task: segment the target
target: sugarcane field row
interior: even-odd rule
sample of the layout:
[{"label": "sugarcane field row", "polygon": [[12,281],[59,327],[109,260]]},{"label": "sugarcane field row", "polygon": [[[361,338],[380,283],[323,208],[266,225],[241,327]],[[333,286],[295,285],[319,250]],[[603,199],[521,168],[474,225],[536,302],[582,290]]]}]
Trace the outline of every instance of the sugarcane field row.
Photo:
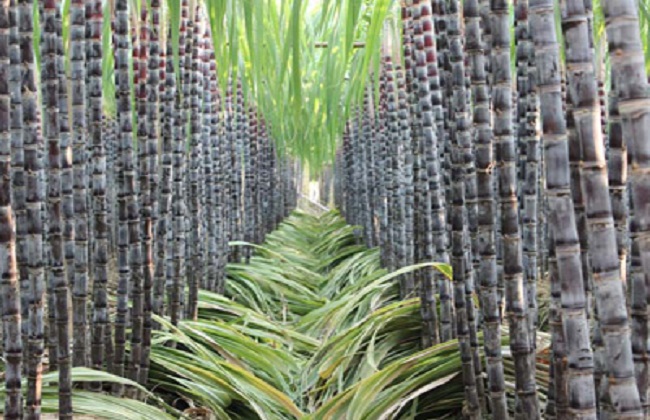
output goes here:
[{"label": "sugarcane field row", "polygon": [[0,0],[0,281],[3,419],[259,419],[352,420],[425,419],[610,420],[650,419],[650,89],[650,2],[641,0]]}]

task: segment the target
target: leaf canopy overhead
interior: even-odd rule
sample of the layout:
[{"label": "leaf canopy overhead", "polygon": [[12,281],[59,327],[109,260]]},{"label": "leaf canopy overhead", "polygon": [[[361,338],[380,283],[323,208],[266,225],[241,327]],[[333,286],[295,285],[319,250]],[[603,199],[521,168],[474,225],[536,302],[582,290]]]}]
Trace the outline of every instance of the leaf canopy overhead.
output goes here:
[{"label": "leaf canopy overhead", "polygon": [[[331,164],[347,120],[362,103],[363,93],[369,81],[377,79],[382,43],[396,59],[400,54],[400,1],[391,0],[190,0],[191,15],[200,1],[207,15],[215,48],[215,57],[221,90],[225,92],[229,78],[241,77],[245,94],[261,111],[281,152],[288,153],[300,159],[315,174],[325,165]],[[110,19],[113,0],[106,0],[104,34],[104,94],[107,113],[114,114],[114,89],[112,69],[111,30]],[[170,32],[177,66],[181,0],[166,0],[163,4],[161,23],[168,26],[162,30],[161,44]],[[596,63],[609,74],[603,16],[599,0],[593,1]],[[640,0],[639,15],[647,63],[650,63],[650,7],[647,0]],[[130,0],[133,25],[138,25],[138,11],[141,6],[141,0]],[[64,0],[62,7],[66,18],[70,0]],[[515,49],[513,36],[512,54]]]},{"label": "leaf canopy overhead", "polygon": [[[209,12],[220,80],[224,88],[230,68],[241,75],[246,93],[260,108],[279,146],[315,169],[332,162],[337,142],[343,130],[347,117],[360,101],[363,87],[378,64],[382,29],[396,3],[394,0],[352,0],[346,1],[322,0],[207,0],[206,4]],[[360,43],[366,48],[356,48]]]},{"label": "leaf canopy overhead", "polygon": [[[190,0],[190,9],[193,14],[199,1],[207,15],[215,48],[215,57],[221,90],[225,92],[229,80],[241,77],[245,94],[261,111],[281,152],[286,152],[300,159],[314,171],[333,161],[334,153],[348,116],[361,102],[363,89],[372,74],[377,74],[382,33],[388,20],[392,27],[397,27],[395,0]],[[110,19],[114,1],[108,0],[105,4],[103,79],[106,113],[115,113],[112,38]],[[166,27],[161,30],[161,44],[165,44],[167,36],[171,36],[177,71],[181,0],[167,0],[163,5],[161,21]],[[140,0],[130,0],[132,25],[138,25]],[[64,14],[69,7],[69,0],[63,2]]]}]

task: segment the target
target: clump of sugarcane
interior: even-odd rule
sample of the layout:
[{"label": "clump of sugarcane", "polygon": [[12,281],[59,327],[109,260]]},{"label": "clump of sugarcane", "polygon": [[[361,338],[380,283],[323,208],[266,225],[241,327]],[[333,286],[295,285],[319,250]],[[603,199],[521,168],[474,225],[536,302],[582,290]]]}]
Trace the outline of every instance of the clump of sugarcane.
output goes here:
[{"label": "clump of sugarcane", "polygon": [[348,121],[345,125],[344,131],[342,135],[342,142],[341,146],[342,154],[341,165],[343,169],[343,177],[342,181],[345,185],[343,189],[343,198],[342,202],[344,206],[342,209],[343,214],[349,223],[354,225],[358,216],[357,203],[358,196],[355,192],[357,185],[354,181],[354,168],[352,164],[354,157],[352,150],[352,143],[350,135],[350,122]]},{"label": "clump of sugarcane", "polygon": [[108,116],[102,116],[103,125],[102,134],[105,138],[106,160],[106,180],[109,203],[107,210],[109,225],[109,244],[111,253],[116,253],[117,249],[118,229],[118,223],[117,188],[119,184],[119,165],[116,140],[117,132],[117,120]]},{"label": "clump of sugarcane", "polygon": [[188,177],[189,187],[187,191],[189,195],[188,200],[189,206],[188,229],[188,252],[187,259],[188,293],[185,317],[196,320],[198,308],[198,298],[199,278],[202,272],[201,265],[203,248],[201,244],[201,238],[203,238],[201,197],[202,193],[201,173],[202,145],[200,140],[201,134],[201,110],[199,104],[199,79],[200,75],[199,68],[200,64],[199,53],[201,41],[200,26],[197,17],[199,13],[196,9],[194,19],[188,19],[184,85],[189,81],[189,98],[184,99],[189,102],[189,116],[190,120],[189,131],[189,173]]},{"label": "clump of sugarcane", "polygon": [[[254,169],[252,157],[252,143],[254,140],[251,129],[251,119],[250,110],[245,109],[243,106],[237,111],[241,113],[241,124],[242,130],[241,134],[242,142],[242,151],[241,155],[242,161],[243,182],[242,189],[242,200],[243,205],[242,209],[243,239],[246,242],[252,242],[254,234],[253,191],[252,184],[254,179],[253,174]],[[245,262],[249,262],[251,250],[248,246],[243,249],[243,258]]]},{"label": "clump of sugarcane", "polygon": [[[67,250],[74,260],[73,286],[73,319],[74,329],[73,366],[87,366],[89,361],[90,347],[88,339],[88,316],[87,309],[89,268],[88,264],[89,258],[88,252],[89,248],[88,195],[89,180],[87,174],[87,163],[91,157],[87,154],[86,77],[87,56],[86,39],[86,13],[83,1],[74,0],[70,5],[71,69],[71,84],[72,126],[73,148],[70,155],[73,159],[74,167],[72,174],[74,190],[73,208],[67,208],[66,215],[71,219],[65,223],[74,222],[74,248]],[[93,201],[91,210],[96,206]],[[69,271],[73,264],[69,262]],[[61,51],[62,62],[64,56]]]},{"label": "clump of sugarcane", "polygon": [[[402,179],[405,197],[405,225],[403,266],[412,265],[415,261],[416,228],[415,223],[416,219],[414,174],[419,164],[416,160],[415,150],[413,140],[417,135],[417,126],[411,123],[412,118],[415,114],[414,96],[412,92],[414,63],[413,58],[413,36],[412,1],[402,2],[401,11],[403,26],[403,38],[404,72],[400,73],[404,78],[398,78],[398,97],[400,101],[400,123],[402,127],[399,133],[403,136],[404,148],[404,175]],[[413,273],[409,273],[404,276],[402,287],[403,296],[410,297],[415,291],[415,281]]]},{"label": "clump of sugarcane", "polygon": [[[23,414],[23,406],[21,388],[23,353],[23,343],[21,331],[21,305],[16,249],[15,221],[12,208],[11,180],[12,170],[10,108],[11,104],[8,74],[5,70],[0,81],[0,209],[0,221],[2,228],[0,232],[0,245],[3,257],[0,266],[1,279],[0,284],[1,302],[3,325],[3,355],[6,365],[4,382],[6,393],[4,408],[4,416],[9,419],[21,419]],[[1,5],[0,14],[0,63],[6,70],[10,63],[9,46],[10,42],[9,7],[8,0],[4,0]]]},{"label": "clump of sugarcane", "polygon": [[[246,225],[246,214],[244,206],[243,173],[244,174],[243,162],[244,152],[244,139],[246,126],[245,121],[243,90],[241,78],[238,74],[236,81],[233,81],[233,119],[232,133],[233,142],[231,147],[232,153],[232,167],[233,173],[231,190],[233,210],[231,214],[231,224],[233,240],[244,240],[244,228]],[[241,247],[234,247],[232,253],[233,257],[233,261],[237,262],[241,261]]]},{"label": "clump of sugarcane", "polygon": [[[68,286],[74,285],[68,293],[77,291],[77,296],[73,296],[73,304],[72,311],[73,323],[76,331],[80,330],[82,337],[72,336],[75,342],[74,347],[80,350],[78,355],[74,355],[80,365],[85,364],[84,356],[86,344],[85,328],[78,326],[81,322],[81,311],[85,317],[86,307],[80,308],[81,294],[85,303],[85,291],[87,283],[87,277],[85,284],[79,285],[75,280],[75,272],[73,268],[75,264],[75,230],[73,194],[72,150],[68,98],[68,83],[66,74],[63,50],[61,11],[57,11],[56,20],[57,41],[56,46],[56,61],[58,77],[59,139],[61,157],[60,162],[61,198],[62,236],[66,282]],[[87,262],[86,252],[78,258],[83,263]],[[87,238],[87,229],[80,234],[82,238]],[[84,251],[87,251],[87,241],[83,241]],[[83,222],[87,228],[87,220],[84,216]],[[84,197],[84,205],[87,201],[87,197]],[[78,305],[73,305],[76,299]]]},{"label": "clump of sugarcane", "polygon": [[[144,288],[145,278],[152,276],[149,258],[151,250],[152,240],[151,228],[152,198],[149,175],[150,169],[148,140],[147,95],[148,52],[149,47],[147,22],[148,12],[147,7],[142,7],[138,31],[134,34],[133,51],[135,95],[136,99],[137,135],[137,160],[138,164],[137,173],[138,180],[137,184],[139,215],[137,229],[139,239],[137,244],[131,245],[138,247],[137,254],[131,253],[132,284],[129,292],[132,297],[132,303],[129,320],[131,325],[130,350],[128,366],[129,376],[132,380],[138,381],[142,346],[144,319],[144,303],[145,297]],[[137,31],[134,26],[131,31]]]},{"label": "clump of sugarcane", "polygon": [[374,152],[373,141],[374,137],[372,131],[373,119],[371,114],[373,109],[370,106],[372,99],[370,92],[371,86],[368,86],[364,92],[364,97],[363,110],[361,114],[361,125],[359,135],[360,144],[366,160],[363,164],[363,180],[365,187],[364,193],[368,196],[364,202],[368,213],[364,221],[367,224],[364,230],[366,243],[369,247],[373,247],[376,243],[375,212],[375,201],[374,162]]},{"label": "clump of sugarcane", "polygon": [[[44,344],[44,297],[45,285],[43,236],[44,230],[42,214],[44,206],[45,192],[45,185],[43,181],[43,171],[44,167],[42,155],[43,143],[39,132],[38,99],[36,95],[36,81],[34,69],[32,1],[19,2],[17,19],[21,58],[21,65],[23,69],[21,96],[23,109],[22,116],[22,142],[24,149],[24,167],[26,191],[26,216],[27,228],[25,242],[27,252],[26,259],[29,288],[28,337],[27,366],[28,386],[26,402],[26,415],[31,416],[38,416],[41,411],[41,382],[43,366]],[[4,344],[5,352],[8,344]],[[14,407],[4,413],[10,412]]]},{"label": "clump of sugarcane", "polygon": [[[433,80],[437,74],[437,64],[427,61],[427,54],[433,53],[432,45],[430,10],[415,1],[412,7],[412,13],[415,18],[413,22],[414,48],[413,53],[415,65],[414,78],[415,101],[416,142],[418,161],[418,170],[415,175],[417,184],[416,198],[419,198],[419,225],[415,231],[422,231],[417,246],[418,262],[432,261],[437,256],[444,262],[448,257],[444,249],[441,255],[434,254],[440,250],[440,241],[444,241],[445,230],[443,215],[439,212],[440,208],[437,145],[437,135],[433,126],[430,75]],[[423,346],[428,347],[439,342],[439,335],[436,304],[436,292],[433,269],[420,271],[419,285],[423,323]],[[434,89],[439,88],[434,83]]]},{"label": "clump of sugarcane", "polygon": [[[9,6],[7,12],[9,36],[8,52],[9,56],[9,72],[8,77],[10,97],[10,104],[11,158],[11,203],[16,223],[16,261],[18,265],[20,289],[21,309],[21,338],[23,343],[23,360],[27,360],[27,345],[29,334],[27,321],[29,317],[29,284],[28,279],[25,242],[27,233],[27,227],[25,171],[25,154],[23,148],[23,138],[22,134],[23,120],[23,114],[21,84],[22,79],[21,68],[20,35],[18,31],[18,8],[15,0],[9,2]],[[27,364],[26,361],[23,365],[23,373],[27,373]]]},{"label": "clump of sugarcane", "polygon": [[[184,189],[185,181],[185,132],[184,127],[186,123],[183,108],[180,89],[177,89],[174,99],[170,105],[173,109],[173,129],[172,133],[173,143],[173,182],[171,202],[172,202],[172,225],[171,229],[173,245],[171,260],[172,258],[171,278],[168,296],[168,314],[173,325],[177,324],[182,317],[182,304],[183,306],[186,248],[185,224],[186,210]],[[185,6],[181,15],[179,51],[180,62],[182,63],[185,55],[185,44],[184,40],[186,28]],[[168,54],[169,63],[166,76],[169,83],[175,84],[175,77],[174,68],[171,62],[172,57]]]},{"label": "clump of sugarcane", "polygon": [[[261,243],[262,231],[260,223],[260,157],[259,153],[260,143],[260,135],[259,130],[260,126],[258,110],[254,106],[249,106],[249,128],[250,154],[251,158],[250,163],[250,172],[249,179],[251,191],[251,211],[252,227],[251,242],[256,243]],[[251,249],[250,248],[248,258],[250,258]]]},{"label": "clump of sugarcane", "polygon": [[18,25],[18,9],[16,0],[10,0],[8,10],[8,17],[9,42],[8,46],[9,62],[9,70],[8,79],[10,94],[11,166],[11,202],[15,220],[16,230],[16,256],[20,286],[21,308],[21,338],[23,345],[23,373],[27,374],[29,363],[28,341],[29,333],[29,276],[26,244],[28,232],[26,200],[26,179],[22,128],[23,124],[22,99],[21,84],[22,80],[20,35]]},{"label": "clump of sugarcane", "polygon": [[[141,271],[139,237],[140,229],[136,185],[136,170],[133,163],[133,129],[129,75],[129,19],[127,2],[120,0],[115,3],[115,60],[118,142],[119,146],[117,155],[119,164],[118,173],[118,227],[117,244],[119,277],[117,293],[118,297],[114,337],[114,351],[113,372],[122,377],[125,373],[127,329],[127,317],[129,309],[129,293],[132,288],[138,290],[142,278]],[[114,391],[121,393],[124,387],[116,383]]]},{"label": "clump of sugarcane", "polygon": [[537,321],[538,315],[536,282],[539,281],[540,271],[538,246],[539,242],[539,220],[540,207],[539,203],[540,189],[540,161],[539,132],[537,128],[538,118],[538,98],[536,92],[536,70],[532,44],[529,33],[528,10],[528,1],[520,1],[517,5],[517,13],[519,37],[518,44],[520,51],[517,55],[518,76],[520,80],[518,110],[520,117],[518,124],[518,133],[520,144],[525,150],[525,158],[522,191],[523,195],[522,230],[524,257],[524,268],[527,290],[529,326],[533,337],[537,329]]},{"label": "clump of sugarcane", "polygon": [[[380,136],[380,131],[379,108],[374,105],[379,105],[380,97],[377,93],[374,75],[367,86],[369,106],[369,111],[367,116],[368,124],[367,134],[368,142],[368,164],[370,168],[369,174],[369,181],[371,185],[369,186],[372,214],[372,242],[375,247],[379,245],[382,228],[381,225],[383,207],[382,202],[383,174],[380,170],[380,164],[382,157],[380,146],[380,142],[375,140]],[[327,175],[327,168],[324,168],[324,174]],[[376,79],[382,79],[379,74]]]},{"label": "clump of sugarcane", "polygon": [[[418,75],[422,79],[421,84],[420,105],[424,111],[423,128],[425,132],[424,152],[426,157],[426,163],[430,195],[432,239],[433,243],[435,260],[447,264],[449,260],[449,253],[447,247],[448,237],[445,207],[445,194],[443,182],[443,166],[440,160],[444,136],[442,130],[443,118],[440,61],[436,53],[435,22],[431,6],[426,3],[420,3],[420,20],[422,31],[422,46],[418,46],[420,60],[424,59],[426,63],[426,73]],[[439,333],[441,341],[446,341],[454,337],[453,324],[454,317],[451,296],[451,285],[448,278],[437,272],[435,286],[439,294],[440,306],[440,324]],[[427,80],[431,102],[430,115],[425,102],[427,87]]]},{"label": "clump of sugarcane", "polygon": [[[234,141],[233,128],[234,121],[233,108],[232,80],[230,76],[225,94],[223,114],[224,121],[222,125],[222,130],[223,142],[221,155],[222,181],[223,190],[222,195],[223,203],[223,222],[225,234],[224,243],[227,245],[229,241],[234,240],[233,231],[233,218],[235,202],[233,199],[233,179],[234,174],[233,167],[233,157],[232,159]],[[227,261],[232,260],[232,251],[229,246],[227,249]]]},{"label": "clump of sugarcane", "polygon": [[231,156],[232,150],[231,146],[233,141],[232,134],[232,93],[230,80],[228,80],[228,85],[224,94],[221,106],[223,108],[222,113],[222,120],[219,129],[219,133],[223,141],[219,142],[220,152],[220,156],[219,167],[221,168],[220,175],[222,188],[220,194],[222,202],[222,214],[223,238],[224,247],[226,261],[230,261],[231,255],[231,251],[228,244],[232,237],[232,198],[231,194],[232,186],[232,161]]},{"label": "clump of sugarcane", "polygon": [[[403,173],[399,179],[400,185],[400,195],[403,196],[404,220],[404,230],[400,238],[400,242],[398,245],[398,259],[400,267],[411,265],[413,261],[413,158],[411,143],[411,134],[409,118],[408,100],[405,85],[404,71],[400,67],[396,71],[398,106],[398,118],[400,122],[399,138],[402,152],[402,158],[399,165],[403,167]],[[401,292],[402,297],[410,297],[414,290],[413,275],[402,275]]]},{"label": "clump of sugarcane", "polygon": [[400,262],[398,258],[399,252],[398,246],[403,241],[404,227],[404,204],[401,200],[402,196],[400,193],[400,179],[402,167],[400,164],[400,156],[404,156],[400,146],[399,137],[398,115],[395,77],[391,55],[387,53],[384,57],[384,65],[386,77],[385,87],[386,91],[386,106],[387,132],[386,139],[388,143],[388,160],[386,164],[390,177],[387,181],[387,187],[389,223],[391,230],[389,237],[391,242],[386,246],[389,248],[388,265],[389,269],[395,269],[399,267]]},{"label": "clump of sugarcane", "polygon": [[469,108],[467,102],[467,94],[464,77],[465,73],[459,15],[459,6],[457,1],[453,1],[449,3],[448,15],[449,55],[453,94],[451,111],[455,129],[451,134],[451,192],[450,199],[452,208],[451,217],[451,257],[454,287],[454,302],[457,315],[456,329],[463,362],[463,381],[465,385],[468,410],[470,417],[480,418],[483,407],[482,386],[480,360],[476,355],[478,344],[476,337],[476,320],[472,296],[474,279],[471,243],[469,228],[469,207],[467,201],[468,180],[473,175],[472,146],[470,130]]},{"label": "clump of sugarcane", "polygon": [[202,169],[202,177],[204,181],[204,187],[203,192],[204,196],[202,205],[205,211],[204,224],[205,237],[204,242],[206,260],[201,279],[201,288],[215,291],[218,253],[217,248],[217,227],[216,223],[215,182],[213,171],[213,161],[215,157],[213,136],[216,135],[216,121],[214,121],[216,111],[210,77],[210,31],[206,26],[202,38],[201,70],[202,80],[201,91],[204,92],[202,128],[202,135],[201,139],[203,152]]},{"label": "clump of sugarcane", "polygon": [[[364,87],[360,104],[352,104],[337,163],[336,201],[349,221],[363,227],[360,236],[368,246],[382,246],[383,265],[397,269],[417,262],[453,260],[454,296],[449,281],[425,271],[400,276],[402,297],[420,294],[425,346],[457,336],[460,342],[468,401],[466,414],[477,417],[487,408],[495,418],[507,418],[500,339],[504,300],[515,367],[516,417],[540,417],[535,379],[536,281],[547,274],[551,281],[552,383],[547,413],[559,417],[581,415],[592,419],[600,413],[639,419],[647,409],[647,317],[646,304],[648,157],[643,135],[647,128],[647,86],[635,3],[627,1],[603,4],[613,69],[608,150],[602,139],[603,100],[593,62],[592,4],[567,1],[561,11],[566,63],[562,63],[552,1],[517,1],[517,87],[513,90],[510,48],[510,6],[505,2],[465,2],[461,23],[459,3],[412,0],[402,4],[404,70],[384,56],[376,110],[372,83]],[[232,69],[223,118],[213,53],[200,7],[189,17],[189,1],[182,1],[178,77],[174,73],[171,42],[164,57],[159,50],[159,1],[141,9],[143,19],[131,28],[126,0],[115,2],[114,36],[117,121],[102,116],[102,3],[73,1],[70,8],[70,75],[65,68],[60,1],[40,1],[38,9],[42,24],[42,97],[38,97],[33,51],[33,2],[4,0],[0,13],[0,58],[5,66],[0,101],[2,105],[2,212],[3,280],[4,349],[7,363],[7,418],[20,417],[20,357],[25,357],[28,417],[39,417],[45,317],[49,316],[48,349],[51,369],[60,369],[60,416],[71,417],[70,364],[105,369],[146,382],[152,313],[168,314],[174,324],[197,315],[198,286],[224,292],[229,239],[259,242],[295,206],[302,167],[272,142],[271,131],[242,86],[242,74]],[[483,403],[473,283],[478,283],[487,359],[489,406]],[[119,280],[115,323],[109,322],[108,267],[112,242],[116,251]],[[134,161],[132,91],[136,93],[138,165]],[[231,260],[248,259],[250,249],[233,248]],[[92,321],[87,310],[90,273],[93,281]],[[538,114],[543,134],[544,156],[539,152]],[[44,311],[45,272],[47,277],[48,316]],[[162,187],[157,182],[158,158],[161,162]],[[109,202],[117,190],[117,208],[109,207]],[[630,179],[625,179],[629,145]],[[631,212],[626,208],[627,192],[632,196]],[[629,277],[629,304],[623,282]],[[117,229],[110,229],[110,210]]]},{"label": "clump of sugarcane", "polygon": [[[644,316],[645,312],[637,310],[642,306],[640,299],[636,301],[631,301],[632,291],[636,289],[635,283],[640,286],[639,265],[638,257],[634,259],[634,270],[632,270],[632,260],[629,250],[630,242],[628,236],[629,211],[628,166],[628,149],[624,140],[622,123],[618,105],[617,85],[616,77],[611,77],[611,86],[608,98],[608,127],[607,137],[609,147],[607,157],[608,184],[614,224],[616,230],[618,254],[621,279],[626,284],[628,305],[631,307],[630,320],[634,338],[633,352],[642,356],[645,348],[641,343],[643,336],[639,330],[643,331],[647,322]],[[604,407],[608,407],[607,398],[608,388],[602,378],[606,373],[606,363],[604,351],[604,345],[599,328],[594,333],[595,380],[597,395]],[[644,358],[639,357],[635,363],[643,362]]]},{"label": "clump of sugarcane", "polygon": [[[157,248],[156,275],[153,293],[153,310],[156,315],[166,314],[165,296],[171,298],[173,255],[175,243],[173,233],[172,205],[173,183],[173,164],[175,120],[176,82],[174,72],[172,44],[170,33],[168,33],[166,47],[160,57],[160,82],[160,91],[162,122],[160,130],[161,144],[161,153],[160,160],[161,172],[159,194],[159,211],[157,225]],[[167,306],[171,303],[168,299]]]},{"label": "clump of sugarcane", "polygon": [[[372,142],[375,148],[375,173],[377,174],[378,190],[375,203],[379,221],[378,226],[378,245],[384,245],[380,248],[381,254],[381,261],[384,266],[390,267],[392,259],[391,254],[391,231],[389,227],[390,213],[390,200],[389,198],[390,184],[392,180],[392,166],[386,162],[390,157],[387,137],[390,136],[387,116],[387,70],[385,64],[385,56],[383,56],[380,70],[379,93],[379,104],[377,112],[377,122],[379,125],[377,132],[377,141]],[[327,167],[323,176],[323,189],[321,193],[322,201],[327,204],[329,201],[330,187],[332,172],[332,167]],[[336,160],[340,157],[337,155]],[[338,160],[336,163],[338,167]]]},{"label": "clump of sugarcane", "polygon": [[507,418],[507,412],[501,343],[501,318],[498,306],[496,258],[495,252],[494,201],[492,185],[493,179],[491,168],[493,157],[493,148],[490,121],[491,120],[486,72],[485,56],[482,46],[482,29],[480,25],[479,5],[478,1],[467,1],[464,5],[466,36],[466,50],[469,56],[472,95],[474,99],[473,126],[476,136],[474,141],[478,214],[482,215],[478,220],[478,246],[476,250],[479,262],[476,274],[479,283],[484,337],[484,348],[486,353],[487,392],[495,418]]},{"label": "clump of sugarcane", "polygon": [[225,275],[224,271],[228,258],[228,239],[227,186],[225,179],[223,168],[224,161],[223,152],[226,150],[223,119],[221,96],[218,87],[216,71],[216,64],[214,59],[215,53],[211,48],[209,57],[210,61],[210,89],[212,97],[211,136],[213,173],[215,174],[214,195],[215,204],[214,215],[214,226],[216,238],[217,253],[216,268],[216,275],[214,288],[209,289],[223,294],[225,287]]},{"label": "clump of sugarcane", "polygon": [[49,269],[48,288],[50,295],[48,300],[50,313],[54,312],[56,322],[49,327],[57,333],[49,335],[52,339],[56,335],[56,347],[52,346],[56,351],[59,374],[59,415],[63,418],[72,418],[70,349],[68,345],[71,333],[69,323],[69,288],[64,259],[61,171],[62,156],[61,120],[66,121],[66,118],[61,119],[59,115],[59,69],[61,62],[58,58],[60,38],[59,29],[60,21],[58,1],[48,1],[43,4],[44,31],[41,46],[41,54],[43,58],[42,77],[44,84],[43,95],[44,127],[48,148],[47,206],[48,228],[48,259]]},{"label": "clump of sugarcane", "polygon": [[[7,175],[3,177],[3,246],[15,253],[3,268],[4,350],[8,367],[5,417],[20,417],[20,374],[27,377],[26,416],[38,418],[40,411],[44,348],[48,348],[50,369],[59,369],[60,417],[72,416],[70,366],[86,366],[128,376],[143,384],[147,382],[153,313],[169,316],[176,325],[182,317],[196,318],[198,286],[224,292],[229,238],[259,241],[295,206],[298,165],[278,155],[265,122],[252,102],[245,100],[239,78],[224,118],[232,123],[224,131],[214,54],[205,14],[199,6],[190,21],[188,0],[181,7],[180,78],[175,78],[171,34],[164,55],[160,46],[160,2],[156,0],[140,8],[140,21],[131,26],[129,5],[124,0],[102,7],[102,1],[70,2],[69,70],[66,66],[60,1],[40,2],[42,68],[36,73],[33,47],[33,1],[6,0],[0,7],[0,28],[6,92],[0,92],[6,112],[2,155]],[[102,46],[104,11],[111,15],[117,112],[115,120],[103,111]],[[109,305],[109,262],[115,255],[118,274],[116,307]],[[36,75],[41,75],[43,89],[39,98]],[[91,383],[89,389],[100,390],[103,384]],[[137,143],[133,143],[133,123],[137,128]],[[114,391],[121,394],[124,387],[115,384]],[[262,211],[263,203],[274,212]],[[130,99],[135,91],[135,110]],[[49,317],[46,343],[45,320]],[[115,308],[114,322],[108,315]],[[198,284],[205,271],[206,282]]]},{"label": "clump of sugarcane", "polygon": [[270,200],[271,192],[271,181],[270,160],[268,156],[271,149],[270,147],[271,139],[267,130],[266,122],[262,116],[260,116],[258,128],[258,134],[259,142],[258,146],[259,160],[259,176],[258,176],[260,200],[260,218],[259,222],[261,231],[260,241],[264,241],[266,234],[270,232],[269,211],[271,204]]},{"label": "clump of sugarcane", "polygon": [[[254,201],[252,185],[254,165],[253,164],[253,132],[252,130],[254,123],[252,119],[252,110],[247,106],[246,99],[242,83],[241,114],[241,121],[242,128],[241,132],[242,142],[242,197],[241,201],[243,206],[242,212],[244,225],[242,234],[245,241],[250,242],[254,235],[254,213],[251,207]],[[245,247],[243,254],[245,260],[249,260],[250,254],[250,248]]]},{"label": "clump of sugarcane", "polygon": [[[372,216],[371,212],[370,195],[368,191],[368,182],[367,163],[368,161],[365,130],[367,122],[364,122],[365,118],[367,101],[367,95],[363,98],[365,103],[356,109],[354,118],[352,122],[351,139],[355,156],[353,163],[354,178],[358,184],[357,191],[359,195],[358,207],[360,212],[357,223],[363,228],[359,233],[366,245],[371,243],[372,226],[371,221]],[[284,167],[284,161],[280,164]]]},{"label": "clump of sugarcane", "polygon": [[[102,79],[102,1],[94,0],[87,5],[86,37],[87,85],[87,106],[86,110],[88,133],[88,140],[92,147],[92,206],[94,223],[93,236],[94,245],[92,254],[93,266],[93,309],[91,333],[90,365],[93,369],[102,370],[106,365],[106,370],[113,370],[110,365],[111,331],[108,309],[108,271],[110,240],[112,231],[108,200],[108,195],[112,185],[108,181],[112,171],[108,164],[107,144],[110,139],[106,134],[106,123],[102,120],[103,94],[101,83]],[[90,386],[95,390],[101,390],[101,384],[95,383]]]},{"label": "clump of sugarcane", "polygon": [[342,146],[335,151],[334,166],[333,197],[334,204],[341,214],[341,215],[345,217],[346,204],[344,190],[345,175]]},{"label": "clump of sugarcane", "polygon": [[[434,18],[429,24],[429,3],[402,1],[404,74],[385,57],[380,82],[380,109],[358,117],[353,103],[336,159],[335,202],[350,223],[363,226],[365,242],[370,242],[376,226],[367,223],[379,214],[382,263],[393,269],[427,257],[427,233],[432,229],[435,240],[451,226],[455,271],[454,276],[470,287],[455,286],[461,342],[471,342],[471,355],[464,358],[479,362],[472,317],[473,269],[480,283],[480,299],[488,364],[489,408],[495,418],[507,418],[500,337],[503,299],[510,328],[512,353],[515,360],[516,416],[540,417],[534,375],[537,322],[537,281],[548,275],[551,285],[552,377],[547,414],[558,418],[579,414],[594,418],[599,413],[638,418],[647,408],[647,313],[643,310],[646,287],[642,274],[648,254],[643,240],[647,227],[646,147],[639,140],[647,122],[647,82],[643,68],[637,13],[632,4],[607,2],[604,8],[610,53],[620,57],[612,69],[612,92],[607,102],[594,63],[592,3],[569,2],[561,8],[566,64],[561,59],[553,5],[543,0],[515,3],[517,87],[513,90],[510,62],[510,8],[505,2],[464,2],[465,25],[460,25],[458,2],[432,2]],[[371,137],[380,146],[366,149],[363,120],[378,114],[380,131]],[[436,188],[434,158],[439,158],[442,183],[439,192],[426,199],[425,178],[431,192]],[[622,134],[627,129],[632,134],[629,161],[635,165],[630,180],[626,179],[628,158]],[[402,290],[412,291],[423,282],[421,274],[403,277]],[[441,299],[440,336],[447,319],[441,286],[433,294]],[[436,212],[440,202],[447,215],[428,224],[427,215]],[[467,366],[466,386],[480,385],[479,368],[472,379]],[[429,130],[437,134],[440,146],[436,151],[425,134]],[[426,73],[422,72],[419,44],[426,45]],[[472,393],[468,413],[476,416],[479,403]],[[393,226],[384,233],[383,203]],[[448,241],[435,248],[437,258],[450,250]],[[435,25],[435,38],[426,41],[428,24]],[[379,190],[380,201],[369,200],[367,194]],[[545,152],[541,155],[539,126],[543,135]],[[425,99],[418,109],[414,100],[418,94]],[[628,317],[624,284],[629,285]],[[605,115],[609,114],[609,131],[603,128]],[[390,160],[383,157],[383,147],[389,148]],[[626,206],[628,185],[632,202]],[[372,178],[381,170],[386,177]],[[455,204],[445,207],[445,198]],[[627,251],[628,236],[633,246]],[[470,86],[471,102],[465,90]]]}]

